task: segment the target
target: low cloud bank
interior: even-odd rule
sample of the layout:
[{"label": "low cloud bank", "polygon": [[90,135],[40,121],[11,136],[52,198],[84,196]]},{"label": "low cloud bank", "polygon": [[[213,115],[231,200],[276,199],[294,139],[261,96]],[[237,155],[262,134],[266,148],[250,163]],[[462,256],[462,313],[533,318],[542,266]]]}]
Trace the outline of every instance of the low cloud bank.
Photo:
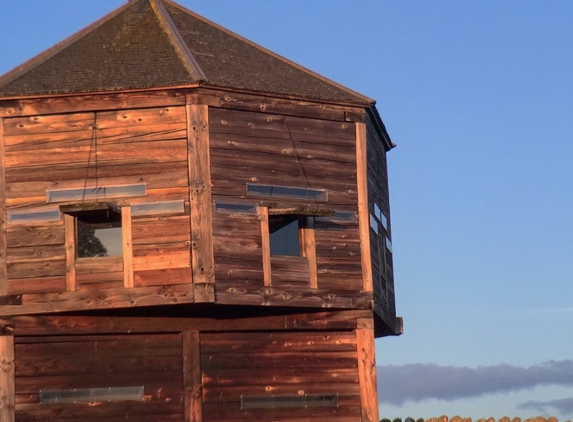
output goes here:
[{"label": "low cloud bank", "polygon": [[528,410],[530,409],[542,413],[551,413],[556,411],[564,415],[569,415],[573,414],[573,398],[565,398],[561,399],[546,401],[528,401],[519,405],[520,408]]},{"label": "low cloud bank", "polygon": [[[573,386],[573,360],[564,360],[560,361],[550,361],[537,365],[522,367],[503,364],[473,368],[467,367],[442,366],[434,364],[418,364],[378,366],[378,389],[381,402],[396,405],[401,405],[408,401],[418,402],[429,399],[452,401],[458,399],[477,397],[487,394],[498,393],[507,393],[523,389],[546,385]],[[573,410],[573,398],[543,402],[530,401],[522,404],[523,408],[542,409],[550,407],[557,409],[563,414]]]}]

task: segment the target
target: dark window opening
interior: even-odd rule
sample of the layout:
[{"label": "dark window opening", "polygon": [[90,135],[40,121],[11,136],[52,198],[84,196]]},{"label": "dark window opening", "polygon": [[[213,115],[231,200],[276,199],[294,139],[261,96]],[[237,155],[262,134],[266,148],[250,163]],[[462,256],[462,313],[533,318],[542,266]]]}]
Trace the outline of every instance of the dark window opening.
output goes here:
[{"label": "dark window opening", "polygon": [[78,258],[93,257],[118,256],[122,256],[122,239],[121,216],[120,212],[107,207],[103,209],[84,211],[75,213],[77,221],[77,226],[76,249]]},{"label": "dark window opening", "polygon": [[318,189],[294,187],[260,184],[247,183],[247,195],[257,195],[274,197],[291,198],[301,199],[305,200],[324,201],[328,201],[328,191],[323,189]]},{"label": "dark window opening", "polygon": [[48,390],[40,391],[39,398],[39,404],[45,404],[74,403],[105,402],[122,401],[144,401],[144,386],[130,386],[128,387],[89,388],[79,389],[57,390]]},{"label": "dark window opening", "polygon": [[301,256],[301,252],[299,230],[299,217],[295,215],[270,215],[269,219],[270,245],[271,255]]}]

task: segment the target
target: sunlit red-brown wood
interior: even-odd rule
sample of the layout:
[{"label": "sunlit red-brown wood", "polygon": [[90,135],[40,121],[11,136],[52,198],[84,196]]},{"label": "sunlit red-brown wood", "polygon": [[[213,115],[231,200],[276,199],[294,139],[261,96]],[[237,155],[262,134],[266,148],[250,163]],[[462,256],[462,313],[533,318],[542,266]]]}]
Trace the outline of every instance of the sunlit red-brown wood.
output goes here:
[{"label": "sunlit red-brown wood", "polygon": [[9,325],[0,325],[0,420],[7,422],[15,422],[15,363],[13,326]]}]

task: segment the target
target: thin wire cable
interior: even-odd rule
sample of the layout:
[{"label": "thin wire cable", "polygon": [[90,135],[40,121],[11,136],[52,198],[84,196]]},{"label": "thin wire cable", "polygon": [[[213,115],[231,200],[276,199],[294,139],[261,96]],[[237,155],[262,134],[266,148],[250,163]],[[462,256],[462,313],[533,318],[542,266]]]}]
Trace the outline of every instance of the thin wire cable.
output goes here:
[{"label": "thin wire cable", "polygon": [[307,175],[301,160],[300,161],[300,156],[293,137],[287,122],[286,116],[284,122],[286,128],[293,147],[293,150],[295,154],[295,160],[299,165],[300,174],[306,182],[307,187],[305,188],[309,202],[314,201],[316,207],[319,208],[318,203],[316,199],[311,199],[309,190],[312,190],[309,179]]},{"label": "thin wire cable", "polygon": [[92,127],[92,133],[89,152],[88,157],[87,167],[82,196],[81,202],[84,203],[89,177],[92,153],[94,150],[94,141],[96,145],[95,147],[96,159],[96,188],[97,186],[97,128],[97,111],[94,115],[94,121]]}]

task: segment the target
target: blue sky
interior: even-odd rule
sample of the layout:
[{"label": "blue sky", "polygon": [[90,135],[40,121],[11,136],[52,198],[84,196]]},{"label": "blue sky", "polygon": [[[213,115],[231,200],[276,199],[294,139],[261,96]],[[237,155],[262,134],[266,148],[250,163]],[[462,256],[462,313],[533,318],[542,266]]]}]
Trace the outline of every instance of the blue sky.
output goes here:
[{"label": "blue sky", "polygon": [[[573,335],[573,198],[573,117],[573,1],[458,1],[406,2],[379,0],[293,0],[281,2],[266,0],[180,0],[181,4],[278,53],[377,100],[377,107],[397,148],[389,154],[393,241],[398,314],[405,318],[404,336],[377,340],[377,356],[380,378],[381,417],[417,417],[461,414],[466,417],[556,415],[561,421],[573,416]],[[0,22],[0,75],[123,4],[124,0],[27,0],[4,2]]]}]

